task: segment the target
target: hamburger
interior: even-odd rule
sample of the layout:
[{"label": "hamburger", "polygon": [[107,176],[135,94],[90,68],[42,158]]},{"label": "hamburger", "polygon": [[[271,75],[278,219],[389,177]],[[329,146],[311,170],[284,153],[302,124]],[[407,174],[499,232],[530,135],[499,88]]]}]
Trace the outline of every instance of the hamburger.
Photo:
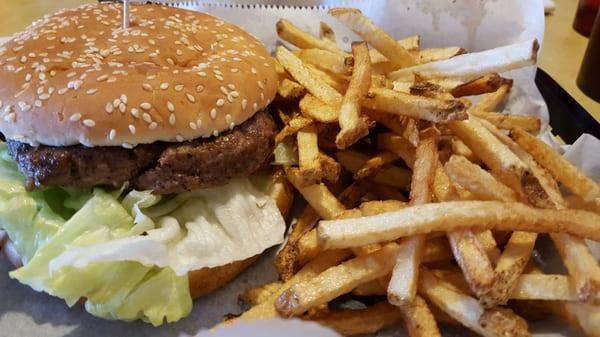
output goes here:
[{"label": "hamburger", "polygon": [[16,268],[9,276],[39,291],[63,298],[69,306],[83,300],[86,310],[99,317],[127,320],[142,319],[155,325],[175,321],[190,313],[193,299],[205,294],[233,279],[267,248],[282,242],[285,229],[283,215],[291,204],[289,192],[277,176],[265,169],[273,151],[277,126],[267,109],[276,94],[277,78],[273,60],[262,43],[239,27],[207,14],[157,5],[130,5],[130,27],[123,29],[122,7],[118,4],[95,4],[62,11],[42,18],[0,47],[0,131],[6,139],[0,148],[0,243]]}]

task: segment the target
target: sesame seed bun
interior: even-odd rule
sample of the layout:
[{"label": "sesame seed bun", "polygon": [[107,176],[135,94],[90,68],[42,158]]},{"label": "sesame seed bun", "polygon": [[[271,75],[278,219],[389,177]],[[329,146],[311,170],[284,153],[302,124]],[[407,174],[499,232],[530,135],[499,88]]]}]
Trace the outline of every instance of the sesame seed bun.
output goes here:
[{"label": "sesame seed bun", "polygon": [[241,28],[204,13],[156,5],[130,4],[130,28],[122,30],[121,4],[92,4],[46,16],[15,36],[0,49],[0,130],[7,138],[35,145],[64,146],[80,144],[87,146],[122,146],[128,148],[157,141],[176,142],[217,135],[242,123],[267,106],[275,96],[277,79],[273,61],[263,44]]}]

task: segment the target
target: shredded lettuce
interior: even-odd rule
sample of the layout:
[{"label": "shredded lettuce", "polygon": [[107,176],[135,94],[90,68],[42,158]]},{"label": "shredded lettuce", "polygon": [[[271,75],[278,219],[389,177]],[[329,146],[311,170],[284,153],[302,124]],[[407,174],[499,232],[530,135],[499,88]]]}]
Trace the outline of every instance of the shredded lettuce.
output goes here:
[{"label": "shredded lettuce", "polygon": [[173,197],[160,197],[146,191],[131,191],[122,197],[122,191],[87,190],[50,188],[43,191],[30,192],[25,189],[24,179],[7,153],[5,144],[0,144],[0,228],[6,231],[23,259],[24,266],[10,273],[11,277],[35,289],[62,298],[69,305],[73,305],[84,297],[86,310],[96,316],[112,319],[130,320],[141,319],[155,325],[176,321],[190,313],[192,304],[186,272],[206,267],[215,267],[256,255],[283,240],[285,224],[273,200],[264,195],[247,179],[236,180],[222,187],[184,193]]}]

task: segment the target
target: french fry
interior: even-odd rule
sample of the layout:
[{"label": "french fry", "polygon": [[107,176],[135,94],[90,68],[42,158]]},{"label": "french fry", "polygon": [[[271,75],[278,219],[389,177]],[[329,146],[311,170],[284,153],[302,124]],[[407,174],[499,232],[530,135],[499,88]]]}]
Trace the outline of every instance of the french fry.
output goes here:
[{"label": "french fry", "polygon": [[377,138],[379,149],[384,149],[393,153],[404,161],[408,167],[413,167],[415,159],[415,147],[405,138],[395,134],[391,133],[380,133]]},{"label": "french fry", "polygon": [[422,96],[444,100],[451,100],[455,98],[451,94],[447,92],[440,86],[436,84],[429,82],[417,82],[410,87],[410,94],[415,95]]},{"label": "french fry", "polygon": [[539,133],[541,127],[541,123],[539,119],[534,117],[521,115],[507,114],[500,113],[496,112],[476,111],[470,111],[471,115],[484,119],[495,125],[497,127],[501,129],[507,129],[520,128],[530,133],[536,134]]},{"label": "french fry", "polygon": [[320,23],[320,38],[323,39],[328,40],[334,43],[336,43],[336,36],[334,30],[326,23],[322,21]]},{"label": "french fry", "polygon": [[324,219],[334,219],[346,209],[331,193],[323,183],[316,184],[308,186],[302,186],[303,181],[297,168],[286,168],[286,174],[289,180],[305,199],[311,207],[313,207],[319,216]]},{"label": "french fry", "polygon": [[474,107],[470,112],[474,112],[483,111],[483,112],[490,111],[496,111],[499,107],[506,99],[512,87],[512,80],[508,80],[504,79],[502,84],[496,91],[485,94],[481,99]]},{"label": "french fry", "polygon": [[430,337],[441,336],[440,332],[435,319],[427,304],[424,299],[417,295],[412,302],[409,303],[400,307],[400,311],[402,312],[402,316],[410,337]]},{"label": "french fry", "polygon": [[334,267],[329,268],[320,274],[310,279],[303,282],[296,283],[284,291],[275,302],[275,306],[277,310],[282,316],[287,317],[302,314],[311,308],[321,304],[326,303],[340,295],[350,292],[360,284],[376,279],[385,275],[392,269],[395,258],[398,252],[398,246],[395,244],[389,244],[372,253],[354,258]]},{"label": "french fry", "polygon": [[[567,276],[563,275],[533,274],[522,274],[519,277],[510,295],[510,299],[525,300],[544,300],[567,301],[578,301],[579,299],[577,292],[571,285]],[[599,298],[596,295],[596,300]]]},{"label": "french fry", "polygon": [[464,49],[460,47],[445,47],[441,48],[431,48],[419,50],[418,52],[415,52],[419,64],[423,64],[431,62],[445,60],[465,53]]},{"label": "french fry", "polygon": [[382,152],[369,159],[365,163],[354,175],[354,179],[357,180],[365,179],[375,174],[381,170],[385,165],[389,164],[398,159],[398,156],[390,152]]},{"label": "french fry", "polygon": [[475,233],[486,254],[494,266],[497,262],[500,257],[501,253],[499,249],[493,234],[490,230],[480,231]]},{"label": "french fry", "polygon": [[334,107],[323,102],[310,94],[306,94],[299,102],[299,107],[302,114],[314,120],[318,121],[322,123],[333,123],[337,121],[339,114],[339,110]]},{"label": "french fry", "polygon": [[[470,229],[479,230],[494,229],[504,231],[551,232],[566,233],[595,240],[600,240],[600,215],[582,210],[557,210],[533,208],[520,203],[506,203],[494,201],[455,201],[413,206],[393,212],[353,219],[321,221],[317,228],[319,240],[325,249],[353,247],[384,241],[388,241],[411,235],[426,234],[436,231],[452,231],[462,229]],[[427,213],[427,217],[422,216]]]},{"label": "french fry", "polygon": [[266,284],[253,288],[247,290],[239,296],[239,300],[244,302],[253,306],[263,303],[271,297],[273,293],[280,289],[283,284],[282,282],[278,281]]},{"label": "french fry", "polygon": [[301,49],[298,56],[305,64],[311,64],[323,71],[341,75],[351,75],[351,69],[346,65],[344,56],[327,50],[319,49]]},{"label": "french fry", "polygon": [[374,110],[378,110],[393,114],[401,115],[413,118],[426,120],[433,122],[447,122],[453,120],[462,120],[467,118],[466,109],[464,103],[458,100],[449,100],[449,101],[411,95],[382,88],[372,88],[363,102],[363,107]]},{"label": "french fry", "polygon": [[404,47],[371,21],[358,10],[349,8],[332,8],[328,13],[355,32],[382,54],[398,67],[409,67],[418,63],[415,59]]},{"label": "french fry", "polygon": [[452,78],[461,80],[467,82],[492,72],[500,73],[530,65],[535,64],[539,47],[538,41],[534,39],[480,52],[469,53],[456,56],[446,60],[442,60],[400,69],[389,74],[390,79],[397,81],[414,81],[414,73],[427,79],[432,78]]},{"label": "french fry", "polygon": [[366,112],[369,117],[387,128],[397,134],[403,137],[407,140],[415,147],[416,147],[419,141],[419,132],[416,121],[415,119],[393,114],[390,114],[373,110],[367,110]]},{"label": "french fry", "polygon": [[452,153],[458,155],[465,157],[467,159],[472,162],[476,164],[480,164],[480,161],[470,148],[463,142],[459,138],[455,137],[451,137],[450,140],[450,145],[452,149]]},{"label": "french fry", "polygon": [[[336,265],[350,255],[350,252],[345,250],[332,250],[324,253],[312,260],[290,279],[282,285],[280,289],[286,289],[297,283],[312,279],[332,266]],[[280,294],[280,291],[276,291],[261,303],[253,307],[235,319],[226,322],[229,323],[240,320],[267,319],[277,317],[277,312],[273,304]]]},{"label": "french fry", "polygon": [[401,312],[395,307],[386,302],[380,302],[365,309],[353,310],[349,309],[333,311],[320,317],[313,318],[320,324],[331,328],[335,330],[343,336],[350,336],[374,333],[382,329],[393,325],[397,323],[401,320],[402,316]]},{"label": "french fry", "polygon": [[[410,172],[402,168],[396,166],[388,165],[380,170],[380,171],[371,178],[376,182],[389,185],[404,190],[408,190],[410,185],[411,176]],[[340,150],[342,151],[337,151],[335,155],[337,160],[342,166],[346,170],[352,173],[355,173],[368,161],[369,157],[359,152],[348,150]]]},{"label": "french fry", "polygon": [[320,253],[323,251],[323,247],[319,246],[317,233],[316,228],[308,232],[299,239],[297,245],[297,263],[300,267],[306,264]]},{"label": "french fry", "polygon": [[576,319],[579,326],[586,336],[600,336],[600,306],[587,303],[575,302],[564,302],[564,307],[566,311]]},{"label": "french fry", "polygon": [[347,89],[348,84],[349,80],[349,77],[345,76],[324,71],[318,68],[311,64],[305,64],[306,67],[311,73],[314,76],[319,80],[328,85],[342,95]]},{"label": "french fry", "polygon": [[355,181],[347,187],[338,195],[338,199],[345,207],[350,208],[354,208],[360,203],[361,199],[364,195],[368,193],[369,183],[365,181]]},{"label": "french fry", "polygon": [[301,115],[296,115],[290,119],[285,127],[276,135],[275,140],[276,144],[280,143],[287,137],[291,136],[295,134],[300,130],[314,123],[312,119],[305,117]]},{"label": "french fry", "polygon": [[320,183],[323,177],[323,172],[319,158],[318,137],[316,125],[312,124],[306,127],[305,127],[297,132],[298,155],[299,159],[299,173],[303,186],[307,186]]},{"label": "french fry", "polygon": [[[393,304],[398,306],[405,305],[413,301],[416,295],[417,287],[419,266],[421,262],[425,240],[425,235],[420,235],[414,237],[408,238],[400,243],[400,249],[388,288],[388,301]],[[421,132],[420,137],[420,142],[416,150],[410,194],[410,205],[416,205],[425,204],[431,201],[433,179],[438,161],[437,145],[439,140],[439,133],[437,129],[433,128],[429,128]]]},{"label": "french fry", "polygon": [[285,281],[290,279],[300,266],[298,255],[299,256],[297,244],[300,239],[316,225],[320,217],[310,206],[306,206],[297,221],[292,227],[291,231],[288,235],[286,243],[277,254],[275,260],[275,267],[281,279]]},{"label": "french fry", "polygon": [[280,38],[296,46],[304,49],[315,48],[327,50],[344,56],[350,56],[338,48],[335,42],[325,39],[319,39],[301,30],[285,19],[281,19],[276,23],[277,33]]},{"label": "french fry", "polygon": [[306,92],[305,88],[299,84],[291,80],[287,79],[284,79],[280,81],[277,91],[279,96],[286,100],[297,100],[301,98]]},{"label": "french fry", "polygon": [[479,95],[495,91],[504,83],[504,79],[497,73],[490,73],[485,75],[466,83],[460,85],[451,90],[450,93],[455,97],[471,96],[475,95]]},{"label": "french fry", "polygon": [[[417,52],[420,48],[420,35],[414,35],[398,40],[397,39],[397,43],[407,50],[411,52]],[[392,71],[398,69],[387,58],[376,49],[372,49],[370,52],[370,57],[374,66],[378,63],[386,63],[393,67]],[[390,72],[386,71],[385,73]]]},{"label": "french fry", "polygon": [[502,143],[476,119],[472,118],[466,121],[460,121],[449,123],[448,127],[483,161],[502,182],[506,184],[514,190],[520,191],[522,187],[522,180],[528,171],[527,166],[508,148]]},{"label": "french fry", "polygon": [[555,179],[564,185],[575,194],[579,196],[585,201],[593,201],[600,196],[600,186],[591,179],[586,176],[577,168],[567,160],[562,157],[549,146],[523,130],[517,128],[510,131],[510,137],[528,152],[532,155],[534,159],[550,172]]},{"label": "french fry", "polygon": [[367,135],[369,131],[369,123],[366,118],[360,114],[360,105],[362,101],[366,96],[371,84],[371,79],[370,60],[366,43],[353,43],[352,48],[354,60],[354,65],[351,80],[345,95],[344,95],[340,109],[339,119],[340,131],[336,138],[336,144],[339,149],[344,149],[355,143],[359,139]]},{"label": "french fry", "polygon": [[337,91],[318,77],[313,74],[312,70],[306,67],[300,59],[284,47],[279,46],[276,51],[276,57],[279,62],[296,81],[307,89],[307,91],[324,102],[329,104],[338,105],[342,102],[342,95]]},{"label": "french fry", "polygon": [[446,172],[452,181],[457,184],[475,194],[480,200],[496,200],[508,202],[517,200],[517,196],[514,191],[496,180],[492,175],[477,165],[472,163],[464,157],[453,155],[444,166]]}]

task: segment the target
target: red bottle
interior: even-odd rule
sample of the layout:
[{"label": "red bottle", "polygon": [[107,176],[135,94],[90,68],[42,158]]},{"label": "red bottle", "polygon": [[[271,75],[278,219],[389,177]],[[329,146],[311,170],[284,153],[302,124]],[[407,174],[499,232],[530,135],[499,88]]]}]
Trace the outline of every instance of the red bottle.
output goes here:
[{"label": "red bottle", "polygon": [[580,0],[576,14],[573,24],[573,28],[578,32],[584,36],[589,37],[592,31],[594,21],[600,8],[600,0]]}]

